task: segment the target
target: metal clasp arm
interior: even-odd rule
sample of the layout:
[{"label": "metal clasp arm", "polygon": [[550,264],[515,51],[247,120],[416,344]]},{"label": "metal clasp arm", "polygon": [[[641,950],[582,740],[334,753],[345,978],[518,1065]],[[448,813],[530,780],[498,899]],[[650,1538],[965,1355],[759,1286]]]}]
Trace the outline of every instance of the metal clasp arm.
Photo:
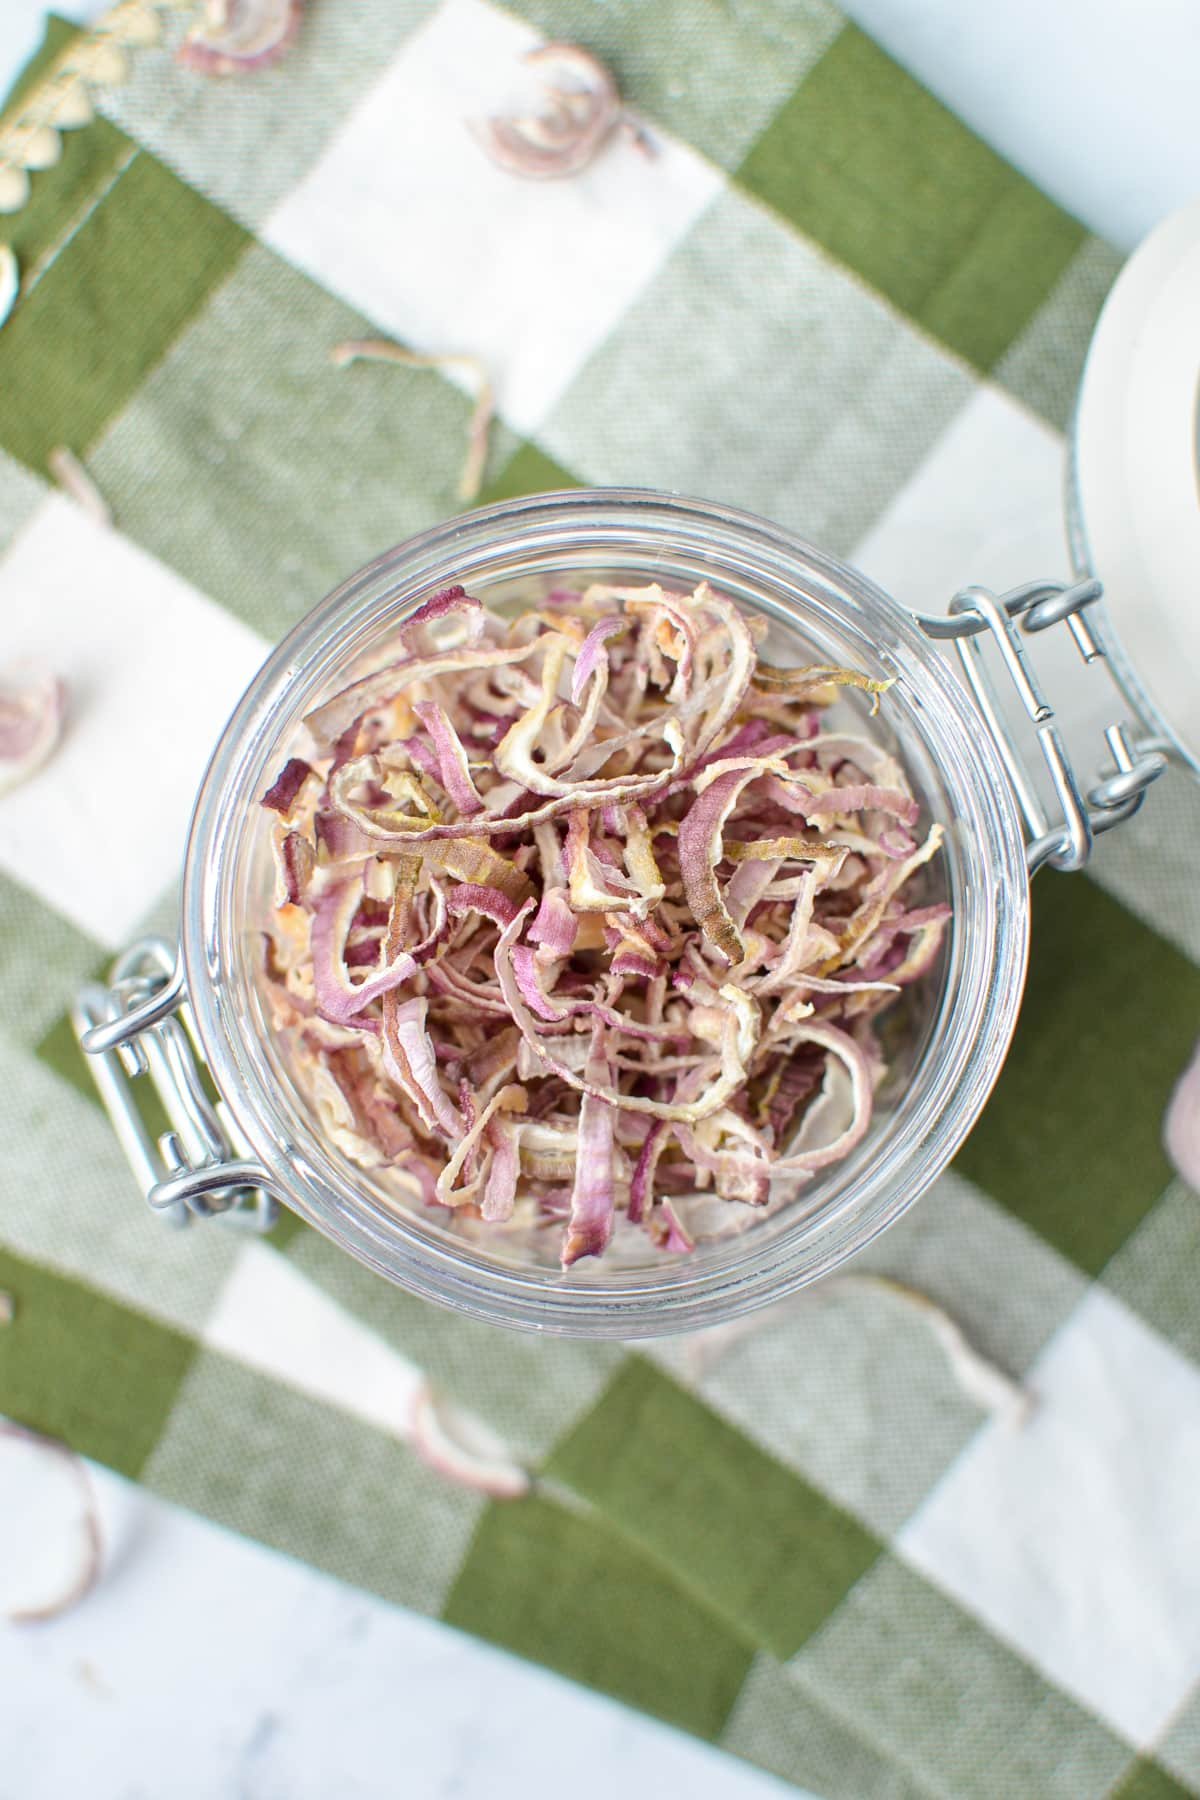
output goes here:
[{"label": "metal clasp arm", "polygon": [[[1025,825],[1027,838],[1026,861],[1031,874],[1046,863],[1065,871],[1081,869],[1089,858],[1095,837],[1136,812],[1149,785],[1166,767],[1166,758],[1146,744],[1131,743],[1125,724],[1111,724],[1104,733],[1114,764],[1084,793],[1049,702],[1036,679],[1022,634],[1034,634],[1065,622],[1083,661],[1089,665],[1105,658],[1085,616],[1085,609],[1102,597],[1101,582],[1089,579],[1076,582],[1030,582],[997,597],[982,587],[966,587],[954,596],[947,617],[921,616],[918,620],[929,637],[953,643],[977,706],[999,750]],[[982,654],[985,634],[998,648],[1002,662],[1030,720],[1061,814],[1055,822],[1049,818],[1022,754],[1009,732]]]},{"label": "metal clasp arm", "polygon": [[[228,1117],[204,1088],[201,1051],[187,1005],[184,976],[172,946],[163,938],[145,938],[134,944],[114,965],[109,986],[91,982],[78,993],[71,1014],[73,1027],[87,1058],[102,1101],[142,1193],[150,1207],[176,1225],[218,1214],[257,1231],[267,1231],[279,1215],[269,1173],[252,1160],[236,1155]],[[138,1107],[136,1083],[145,1079],[165,1110],[171,1128],[155,1140]]]}]

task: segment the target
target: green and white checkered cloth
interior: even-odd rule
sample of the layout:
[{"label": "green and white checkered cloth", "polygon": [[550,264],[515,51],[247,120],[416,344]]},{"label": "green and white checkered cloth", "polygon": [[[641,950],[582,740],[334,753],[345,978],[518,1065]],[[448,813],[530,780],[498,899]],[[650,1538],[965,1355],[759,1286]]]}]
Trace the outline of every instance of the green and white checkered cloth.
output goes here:
[{"label": "green and white checkered cloth", "polygon": [[[264,1244],[213,1227],[172,1236],[141,1208],[64,1020],[72,990],[150,917],[170,925],[187,813],[208,750],[268,641],[369,556],[452,511],[471,397],[435,372],[329,366],[331,344],[367,332],[483,358],[499,388],[485,499],[573,483],[651,483],[747,505],[886,575],[923,606],[924,548],[948,522],[967,554],[1054,500],[1062,432],[1094,316],[1120,259],[1006,165],[823,0],[612,0],[313,1],[298,45],[276,69],[239,83],[205,80],[150,49],[3,231],[19,255],[25,288],[0,337],[0,643],[5,661],[38,654],[72,684],[70,731],[47,769],[0,804],[0,1282],[17,1314],[0,1336],[0,1408],[206,1516],[618,1696],[828,1797],[1154,1797],[1200,1792],[1200,1244],[1195,1197],[1172,1179],[1159,1143],[1162,1108],[1200,1025],[1200,800],[1172,775],[1132,827],[1105,841],[1093,877],[1038,879],[1029,995],[1005,1075],[955,1169],[865,1260],[935,1297],[1038,1398],[1024,1427],[983,1416],[958,1389],[920,1318],[885,1297],[851,1290],[805,1300],[704,1367],[683,1342],[628,1351],[515,1337],[450,1316],[389,1288],[290,1219]],[[576,181],[532,186],[494,170],[467,132],[539,34],[584,42],[608,61],[659,145],[652,159],[622,139]],[[400,1441],[398,1397],[415,1364],[474,1409],[545,1476],[530,1499],[499,1504],[444,1484]],[[52,487],[45,459],[61,443],[84,458],[117,519],[105,530]]]}]

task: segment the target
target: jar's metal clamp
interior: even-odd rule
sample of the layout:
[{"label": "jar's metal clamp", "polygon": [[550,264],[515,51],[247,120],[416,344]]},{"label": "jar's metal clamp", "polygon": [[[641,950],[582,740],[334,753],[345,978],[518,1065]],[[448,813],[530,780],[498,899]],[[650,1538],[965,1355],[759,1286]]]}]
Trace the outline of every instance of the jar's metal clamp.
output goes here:
[{"label": "jar's metal clamp", "polygon": [[[1023,637],[1065,622],[1086,665],[1108,660],[1084,612],[1102,596],[1102,583],[1092,578],[1072,582],[1031,582],[998,596],[978,586],[964,588],[953,598],[947,616],[919,616],[919,623],[931,639],[952,641],[980,714],[1000,752],[1025,825],[1029,874],[1046,864],[1063,871],[1080,870],[1088,860],[1096,836],[1129,818],[1139,807],[1147,789],[1167,765],[1157,745],[1134,735],[1126,722],[1111,723],[1103,733],[1113,762],[1085,792],[1048,702],[1029,663]],[[1014,740],[983,655],[983,645],[993,641],[1030,722],[1060,810],[1057,819],[1049,816],[1019,745]]]},{"label": "jar's metal clamp", "polygon": [[[160,936],[137,940],[115,963],[109,986],[92,982],[79,992],[72,1008],[72,1024],[88,1059],[103,1104],[148,1205],[175,1226],[189,1224],[194,1218],[217,1216],[256,1232],[268,1231],[278,1217],[278,1201],[270,1190],[270,1177],[245,1151],[228,1110],[206,1082],[206,1064],[186,997],[184,973],[173,946]],[[152,1096],[170,1128],[158,1134],[139,1101]]]},{"label": "jar's metal clamp", "polygon": [[[172,946],[163,938],[145,938],[132,945],[113,967],[110,986],[91,984],[80,991],[71,1014],[76,1033],[87,1054],[104,1104],[148,1205],[175,1224],[215,1215],[257,1231],[269,1231],[279,1212],[269,1173],[254,1161],[225,1105],[205,1082],[206,1064],[186,995],[184,970]],[[1034,582],[998,596],[976,586],[957,593],[946,617],[922,616],[918,621],[931,639],[952,641],[983,720],[996,742],[1025,824],[1029,872],[1047,864],[1062,870],[1077,870],[1088,860],[1095,836],[1131,816],[1166,763],[1156,746],[1132,735],[1128,724],[1114,723],[1104,733],[1114,764],[1084,793],[1050,705],[1029,665],[1022,636],[1065,622],[1086,664],[1105,656],[1083,613],[1102,593],[1098,580]],[[1047,814],[1021,750],[1012,737],[981,651],[992,640],[1030,721],[1061,812],[1056,820]],[[146,1085],[154,1091],[171,1128],[156,1137],[137,1103]]]}]

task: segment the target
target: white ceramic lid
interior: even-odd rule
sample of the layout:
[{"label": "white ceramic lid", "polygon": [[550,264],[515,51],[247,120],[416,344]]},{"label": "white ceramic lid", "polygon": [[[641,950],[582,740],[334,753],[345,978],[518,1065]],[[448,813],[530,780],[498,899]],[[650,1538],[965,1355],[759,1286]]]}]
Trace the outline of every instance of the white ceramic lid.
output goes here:
[{"label": "white ceramic lid", "polygon": [[1200,774],[1200,206],[1198,200],[1169,218],[1146,239],[1124,268],[1105,304],[1090,347],[1076,411],[1070,503],[1077,558],[1104,582],[1108,646],[1116,669],[1153,730],[1164,735]]}]

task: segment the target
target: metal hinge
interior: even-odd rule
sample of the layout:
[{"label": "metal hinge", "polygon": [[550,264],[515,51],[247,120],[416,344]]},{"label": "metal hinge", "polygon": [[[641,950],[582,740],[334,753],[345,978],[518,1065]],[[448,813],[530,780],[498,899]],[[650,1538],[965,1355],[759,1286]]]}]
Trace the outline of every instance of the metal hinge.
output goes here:
[{"label": "metal hinge", "polygon": [[[268,1173],[250,1156],[225,1105],[206,1090],[204,1058],[187,1001],[183,971],[171,944],[157,936],[135,942],[114,964],[109,985],[90,983],[76,997],[70,1017],[107,1112],[147,1204],[171,1223],[183,1226],[198,1217],[218,1216],[259,1233],[270,1229],[279,1214]],[[168,1129],[158,1134],[146,1121],[138,1099],[152,1092],[168,1120]]]},{"label": "metal hinge", "polygon": [[[1034,634],[1065,622],[1085,665],[1108,661],[1084,614],[1103,594],[1100,581],[1089,579],[1070,583],[1051,581],[1032,582],[998,596],[979,586],[966,587],[953,597],[947,617],[919,616],[919,623],[931,639],[952,641],[974,699],[1003,759],[1027,831],[1026,861],[1031,874],[1046,864],[1065,871],[1081,869],[1090,856],[1095,836],[1124,821],[1138,809],[1149,785],[1162,773],[1167,761],[1155,745],[1134,735],[1126,722],[1111,723],[1103,733],[1112,760],[1084,792],[1050,705],[1028,660],[1023,634]],[[1048,814],[1021,748],[1014,740],[983,655],[983,644],[993,640],[1030,723],[1059,809],[1059,817]]]}]

